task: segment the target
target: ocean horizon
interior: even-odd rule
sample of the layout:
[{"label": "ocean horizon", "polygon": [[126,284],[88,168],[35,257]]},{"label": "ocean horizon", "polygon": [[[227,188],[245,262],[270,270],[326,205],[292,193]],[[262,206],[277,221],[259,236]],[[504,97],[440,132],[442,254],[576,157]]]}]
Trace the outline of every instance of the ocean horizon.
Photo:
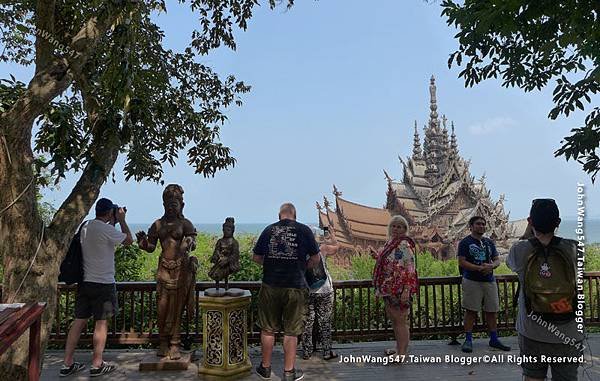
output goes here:
[{"label": "ocean horizon", "polygon": [[[584,228],[586,240],[584,241],[589,244],[594,243],[600,243],[600,218],[593,218],[585,221]],[[265,227],[272,223],[235,223],[235,235],[242,235],[246,234],[255,235],[259,235]],[[566,238],[577,239],[577,235],[575,231],[577,227],[577,219],[564,219],[561,223],[557,235]],[[209,234],[221,235],[222,231],[222,222],[218,223],[203,223],[195,224],[197,231]],[[146,232],[152,223],[130,223],[129,226],[133,233],[142,230]],[[318,222],[303,222],[312,227],[318,228]]]}]

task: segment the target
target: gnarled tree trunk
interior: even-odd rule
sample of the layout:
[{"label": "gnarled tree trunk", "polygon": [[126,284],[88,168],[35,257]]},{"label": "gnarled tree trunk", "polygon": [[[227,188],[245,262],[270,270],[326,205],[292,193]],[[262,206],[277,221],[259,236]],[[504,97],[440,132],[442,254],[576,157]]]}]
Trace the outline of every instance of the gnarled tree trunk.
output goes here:
[{"label": "gnarled tree trunk", "polygon": [[[118,154],[118,144],[111,146],[99,140],[90,160],[73,190],[58,210],[49,226],[45,228],[37,208],[35,179],[32,166],[34,158],[31,146],[33,124],[52,100],[68,88],[75,78],[85,78],[82,69],[95,46],[118,16],[123,5],[111,5],[88,21],[72,40],[70,50],[75,53],[70,59],[53,57],[50,44],[36,41],[36,72],[26,91],[13,105],[11,109],[0,115],[0,253],[4,263],[4,275],[2,293],[2,302],[23,302],[42,301],[47,303],[47,308],[42,317],[42,357],[54,317],[59,266],[72,237],[98,196],[100,190],[115,162]],[[28,335],[26,332],[0,359],[0,372],[3,380],[27,380]],[[54,12],[47,11],[39,13],[38,26],[46,30],[52,30]],[[53,6],[54,1],[39,1],[39,7]],[[92,116],[97,119],[99,113],[97,107]],[[101,139],[102,133],[94,135]]]}]

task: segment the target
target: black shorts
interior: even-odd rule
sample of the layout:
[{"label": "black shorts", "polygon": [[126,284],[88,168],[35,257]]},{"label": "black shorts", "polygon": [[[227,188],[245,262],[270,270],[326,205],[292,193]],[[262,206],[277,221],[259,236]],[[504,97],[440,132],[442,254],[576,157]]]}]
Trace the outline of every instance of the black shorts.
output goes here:
[{"label": "black shorts", "polygon": [[90,282],[83,282],[78,286],[75,304],[75,318],[80,319],[87,319],[93,316],[94,320],[106,320],[110,318],[114,315],[118,314],[118,304],[115,284],[109,284]]}]

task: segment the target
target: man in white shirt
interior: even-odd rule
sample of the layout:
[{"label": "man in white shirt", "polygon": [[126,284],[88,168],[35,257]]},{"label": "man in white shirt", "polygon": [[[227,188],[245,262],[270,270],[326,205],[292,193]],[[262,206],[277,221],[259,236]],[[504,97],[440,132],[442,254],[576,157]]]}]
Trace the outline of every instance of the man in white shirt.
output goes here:
[{"label": "man in white shirt", "polygon": [[[73,355],[81,333],[89,318],[93,316],[95,323],[93,338],[93,356],[89,376],[94,377],[109,373],[116,369],[116,365],[102,361],[102,354],[105,346],[107,335],[107,320],[118,312],[118,306],[116,294],[114,257],[115,249],[119,244],[127,246],[134,242],[128,226],[125,221],[126,209],[119,207],[108,199],[102,198],[95,203],[96,219],[85,222],[81,230],[81,237],[84,277],[84,281],[78,285],[75,307],[75,319],[68,334],[65,350],[64,364],[60,371],[60,377],[71,375],[85,368],[84,364],[73,361]],[[120,226],[120,232],[114,228],[117,222]]]}]

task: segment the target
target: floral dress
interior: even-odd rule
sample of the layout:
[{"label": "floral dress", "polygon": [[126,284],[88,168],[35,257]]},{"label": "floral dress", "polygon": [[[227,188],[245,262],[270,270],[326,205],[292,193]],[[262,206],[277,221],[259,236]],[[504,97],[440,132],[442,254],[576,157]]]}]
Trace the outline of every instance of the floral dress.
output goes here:
[{"label": "floral dress", "polygon": [[376,255],[376,262],[373,277],[373,281],[376,292],[376,296],[383,297],[385,301],[404,310],[410,308],[412,296],[418,292],[418,279],[415,266],[415,243],[410,237],[401,237],[389,240],[380,251]]}]

